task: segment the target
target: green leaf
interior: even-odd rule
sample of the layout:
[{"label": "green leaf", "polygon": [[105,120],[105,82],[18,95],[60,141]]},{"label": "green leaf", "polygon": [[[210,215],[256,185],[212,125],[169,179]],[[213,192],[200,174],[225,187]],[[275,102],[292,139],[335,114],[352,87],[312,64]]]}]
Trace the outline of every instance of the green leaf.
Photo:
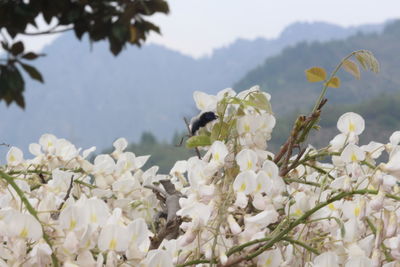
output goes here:
[{"label": "green leaf", "polygon": [[22,63],[20,63],[24,70],[28,73],[31,78],[38,81],[44,83],[43,78],[40,72],[34,67],[30,65]]},{"label": "green leaf", "polygon": [[232,97],[232,99],[231,97],[229,103],[232,104],[241,104],[242,102],[242,100],[236,97]]},{"label": "green leaf", "polygon": [[24,51],[24,46],[22,42],[20,41],[15,43],[14,43],[11,48],[11,53],[15,56],[19,55],[20,54]]},{"label": "green leaf", "polygon": [[197,136],[193,136],[189,138],[186,142],[186,147],[189,148],[193,148],[198,147],[207,146],[211,145],[211,140],[209,136],[201,135]]},{"label": "green leaf", "polygon": [[343,62],[343,69],[349,73],[357,79],[360,80],[361,75],[360,72],[358,65],[353,61],[348,59]]},{"label": "green leaf", "polygon": [[22,94],[24,90],[24,81],[22,76],[17,68],[13,65],[3,66],[5,65],[0,65],[0,100],[4,100],[8,106],[15,101],[21,108],[25,107],[24,99]]},{"label": "green leaf", "polygon": [[325,69],[318,67],[313,67],[305,71],[306,77],[309,82],[318,82],[326,80],[327,75]]},{"label": "green leaf", "polygon": [[211,135],[210,137],[212,141],[219,140],[223,140],[227,137],[228,133],[229,126],[227,123],[223,122],[219,122],[214,125],[211,131]]},{"label": "green leaf", "polygon": [[262,92],[255,92],[257,93],[253,93],[250,95],[250,99],[258,109],[264,110],[270,113],[272,113],[272,110],[271,105],[268,99],[264,93]]},{"label": "green leaf", "polygon": [[116,23],[112,27],[112,33],[115,38],[120,42],[124,42],[124,41],[128,40],[128,37],[130,40],[130,28],[128,28],[124,25]]},{"label": "green leaf", "polygon": [[35,53],[31,52],[29,52],[25,54],[21,57],[24,59],[31,60],[33,60],[39,57],[39,55]]}]

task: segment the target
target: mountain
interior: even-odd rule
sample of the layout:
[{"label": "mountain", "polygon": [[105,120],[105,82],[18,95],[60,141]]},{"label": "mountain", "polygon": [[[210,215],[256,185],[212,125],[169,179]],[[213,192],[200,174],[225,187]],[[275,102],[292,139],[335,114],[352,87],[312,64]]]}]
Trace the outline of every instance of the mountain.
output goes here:
[{"label": "mountain", "polygon": [[400,62],[398,57],[400,48],[400,20],[387,25],[382,32],[369,34],[359,33],[344,40],[338,40],[323,42],[300,43],[292,47],[286,48],[278,55],[268,58],[260,65],[248,73],[233,86],[238,90],[244,89],[254,84],[259,84],[263,89],[271,94],[273,110],[280,116],[284,115],[296,110],[310,110],[311,105],[314,104],[321,90],[322,84],[311,84],[306,81],[304,70],[314,66],[324,67],[328,72],[332,71],[342,58],[355,50],[364,49],[372,51],[381,65],[381,72],[377,75],[363,71],[360,82],[347,73],[340,71],[338,75],[342,81],[342,87],[337,89],[329,88],[327,96],[330,104],[353,104],[362,102],[384,93],[389,94],[399,92],[400,86]]},{"label": "mountain", "polygon": [[[396,93],[388,94],[385,93],[357,104],[347,104],[329,105],[324,107],[319,124],[321,127],[319,131],[312,131],[309,141],[311,144],[319,148],[328,145],[330,140],[339,133],[336,125],[339,117],[343,114],[350,111],[360,114],[365,119],[365,129],[360,138],[360,145],[366,145],[371,141],[388,143],[390,135],[395,131],[400,130],[400,121],[399,117],[400,111],[400,91]],[[294,112],[285,116],[279,120],[273,132],[271,142],[269,143],[270,147],[273,151],[278,151],[280,145],[284,143],[289,135],[291,127],[298,113]]]},{"label": "mountain", "polygon": [[[100,150],[109,146],[117,137],[124,136],[130,141],[137,141],[143,131],[150,131],[160,140],[171,140],[174,132],[186,129],[181,117],[197,115],[192,98],[193,90],[199,90],[212,93],[230,86],[246,73],[269,57],[276,55],[285,47],[301,41],[325,41],[333,39],[345,38],[357,32],[380,32],[384,25],[373,25],[354,28],[344,28],[324,23],[298,23],[288,27],[279,38],[271,40],[262,39],[250,40],[239,40],[228,46],[215,50],[211,56],[198,59],[193,58],[157,45],[146,45],[141,48],[130,47],[117,57],[113,57],[104,42],[90,45],[88,41],[79,42],[71,33],[63,35],[45,49],[46,57],[36,61],[35,65],[42,73],[45,79],[44,85],[33,82],[27,78],[26,110],[21,110],[15,106],[7,108],[4,103],[0,103],[0,141],[26,149],[29,143],[37,141],[41,134],[48,132],[66,138],[81,147],[97,146]],[[0,152],[6,151],[5,147],[0,147]]]}]

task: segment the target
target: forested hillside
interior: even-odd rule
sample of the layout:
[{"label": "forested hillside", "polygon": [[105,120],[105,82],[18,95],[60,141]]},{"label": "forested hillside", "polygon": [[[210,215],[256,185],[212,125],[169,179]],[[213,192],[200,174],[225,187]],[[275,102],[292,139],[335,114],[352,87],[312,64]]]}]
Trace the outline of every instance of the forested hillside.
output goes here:
[{"label": "forested hillside", "polygon": [[329,104],[355,104],[385,93],[395,93],[400,91],[400,77],[399,73],[400,67],[399,53],[400,49],[400,21],[388,25],[381,34],[358,34],[345,40],[325,42],[302,43],[286,49],[279,55],[268,59],[261,65],[250,72],[233,87],[237,90],[241,90],[258,83],[263,89],[272,95],[272,104],[274,112],[280,117],[296,110],[303,110],[313,104],[320,92],[320,84],[311,84],[306,81],[304,70],[313,66],[321,66],[331,71],[344,56],[355,50],[362,49],[367,49],[373,52],[381,64],[381,72],[378,76],[370,73],[362,73],[363,78],[359,81],[342,71],[339,75],[342,81],[341,88],[328,90]]}]

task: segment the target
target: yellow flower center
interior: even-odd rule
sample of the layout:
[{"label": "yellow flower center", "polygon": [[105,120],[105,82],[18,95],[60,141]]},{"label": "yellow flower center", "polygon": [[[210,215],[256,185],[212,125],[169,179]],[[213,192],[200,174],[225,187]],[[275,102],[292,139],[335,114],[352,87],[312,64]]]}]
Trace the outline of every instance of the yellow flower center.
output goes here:
[{"label": "yellow flower center", "polygon": [[357,162],[357,157],[353,152],[351,156],[351,161],[356,162]]},{"label": "yellow flower center", "polygon": [[70,223],[70,228],[69,226],[70,230],[74,229],[77,223],[77,221],[75,220],[71,220]]},{"label": "yellow flower center", "polygon": [[14,162],[16,159],[14,155],[10,155],[9,160],[10,162]]},{"label": "yellow flower center", "polygon": [[242,192],[246,190],[246,185],[247,184],[243,183],[240,188],[239,191]]},{"label": "yellow flower center", "polygon": [[355,130],[355,126],[351,121],[349,125],[349,130],[350,132],[354,132]]},{"label": "yellow flower center", "polygon": [[329,209],[333,211],[337,210],[336,209],[334,205],[332,204],[334,203],[330,203],[328,206]]},{"label": "yellow flower center", "polygon": [[253,163],[250,161],[248,161],[247,164],[247,168],[248,170],[252,169]]},{"label": "yellow flower center", "polygon": [[298,207],[295,211],[295,215],[300,216],[303,214],[302,210],[299,208]]},{"label": "yellow flower center", "polygon": [[90,221],[93,223],[96,223],[97,221],[97,217],[95,213],[92,213],[90,217]]},{"label": "yellow flower center", "polygon": [[109,250],[115,250],[117,243],[116,238],[115,240],[114,238],[110,240],[109,246]]},{"label": "yellow flower center", "polygon": [[28,236],[28,230],[25,226],[21,231],[19,235],[20,237],[25,238]]},{"label": "yellow flower center", "polygon": [[260,183],[258,183],[256,190],[256,192],[260,191],[262,187],[262,184]]},{"label": "yellow flower center", "polygon": [[250,125],[249,124],[245,124],[244,127],[245,132],[250,132]]},{"label": "yellow flower center", "polygon": [[265,264],[266,266],[270,266],[272,262],[272,260],[270,257],[266,260]]},{"label": "yellow flower center", "polygon": [[358,206],[356,206],[354,210],[354,213],[356,217],[358,217],[360,213],[360,207]]},{"label": "yellow flower center", "polygon": [[213,157],[215,161],[219,161],[220,157],[219,153],[215,153]]}]

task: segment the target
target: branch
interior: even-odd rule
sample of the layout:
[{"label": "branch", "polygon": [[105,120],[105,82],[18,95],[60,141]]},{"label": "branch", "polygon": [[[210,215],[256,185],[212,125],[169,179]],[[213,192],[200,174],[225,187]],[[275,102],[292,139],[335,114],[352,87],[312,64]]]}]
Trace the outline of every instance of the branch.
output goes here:
[{"label": "branch", "polygon": [[60,211],[65,203],[68,199],[72,190],[73,186],[73,180],[74,176],[72,174],[70,184],[65,197],[64,196],[63,202],[59,205],[58,210],[59,211]]},{"label": "branch", "polygon": [[35,32],[29,33],[27,32],[19,33],[23,35],[33,36],[49,34],[55,34],[64,32],[68,31],[73,30],[73,27],[66,28],[57,30],[55,29],[60,25],[57,25],[52,28],[45,31],[39,32]]},{"label": "branch", "polygon": [[164,186],[165,191],[159,187],[151,185],[147,185],[144,187],[151,189],[159,195],[159,200],[164,202],[165,206],[165,212],[167,215],[167,220],[165,224],[156,235],[152,238],[151,242],[150,249],[157,249],[161,243],[164,239],[168,239],[177,238],[179,232],[179,228],[182,222],[182,218],[176,215],[176,212],[180,209],[179,200],[183,196],[180,192],[176,190],[174,185],[172,184],[170,180],[161,180],[160,183]]},{"label": "branch", "polygon": [[298,245],[315,254],[318,255],[321,253],[316,249],[298,240],[291,239],[290,237],[285,237],[281,240],[284,240],[290,242],[290,243]]}]

